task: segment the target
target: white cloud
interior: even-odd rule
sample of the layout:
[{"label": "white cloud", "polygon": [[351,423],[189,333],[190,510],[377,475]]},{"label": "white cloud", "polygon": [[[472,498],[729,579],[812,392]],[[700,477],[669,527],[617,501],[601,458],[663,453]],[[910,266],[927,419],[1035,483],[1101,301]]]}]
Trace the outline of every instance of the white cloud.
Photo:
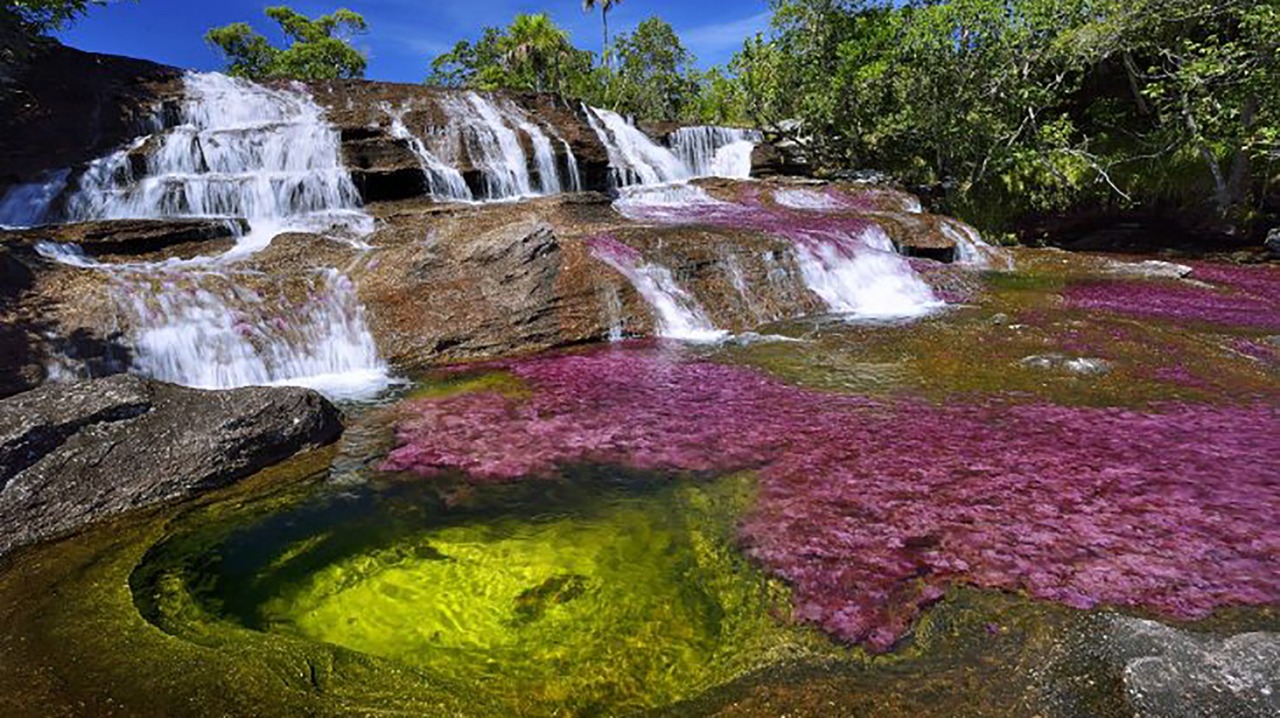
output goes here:
[{"label": "white cloud", "polygon": [[748,17],[728,22],[701,26],[680,32],[683,41],[703,63],[715,61],[740,47],[747,38],[764,31],[768,28],[771,14],[768,10]]}]

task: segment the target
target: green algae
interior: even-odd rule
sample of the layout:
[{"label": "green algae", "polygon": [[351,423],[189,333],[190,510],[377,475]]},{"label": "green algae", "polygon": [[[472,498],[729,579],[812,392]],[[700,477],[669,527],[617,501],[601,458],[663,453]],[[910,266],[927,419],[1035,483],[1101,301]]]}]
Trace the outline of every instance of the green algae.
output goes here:
[{"label": "green algae", "polygon": [[[1261,341],[1261,332],[1247,329],[1231,330],[1066,308],[1059,293],[1072,282],[1104,276],[1105,266],[1098,259],[1051,252],[1021,251],[1018,271],[983,273],[982,290],[971,303],[911,323],[792,322],[770,330],[805,340],[807,349],[799,352],[793,343],[762,343],[722,350],[721,358],[762,369],[788,382],[820,390],[878,396],[915,396],[942,403],[998,394],[1010,401],[1047,402],[1070,406],[1142,406],[1165,401],[1221,402],[1275,395],[1275,368],[1234,350],[1232,343],[1243,339]],[[1046,368],[1033,361],[1039,357],[1092,360],[1100,371],[1072,371],[1060,366]]]},{"label": "green algae", "polygon": [[7,716],[346,715],[374,712],[409,715],[499,714],[498,708],[484,705],[483,699],[388,661],[322,644],[244,630],[209,620],[203,609],[178,610],[178,616],[195,622],[192,640],[176,638],[140,615],[128,578],[151,547],[187,518],[212,521],[251,506],[263,512],[295,504],[333,458],[329,451],[304,456],[266,472],[240,486],[185,505],[138,513],[101,525],[63,541],[27,549],[5,557],[0,577],[0,689]]},{"label": "green algae", "polygon": [[743,474],[695,484],[656,477],[620,476],[606,469],[582,468],[562,480],[482,487],[458,495],[449,481],[400,485],[265,511],[244,506],[242,517],[188,518],[191,527],[154,546],[131,578],[140,611],[151,621],[182,640],[217,646],[228,636],[247,632],[342,648],[392,661],[445,685],[465,685],[488,701],[523,715],[618,714],[655,707],[689,697],[786,656],[849,654],[811,631],[788,625],[786,589],[748,564],[732,545],[735,519],[751,502],[753,477]]}]

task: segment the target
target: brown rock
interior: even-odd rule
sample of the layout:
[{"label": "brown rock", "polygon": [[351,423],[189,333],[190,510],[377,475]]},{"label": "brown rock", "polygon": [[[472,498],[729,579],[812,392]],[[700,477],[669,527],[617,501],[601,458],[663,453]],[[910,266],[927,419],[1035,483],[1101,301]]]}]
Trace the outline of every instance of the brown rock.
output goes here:
[{"label": "brown rock", "polygon": [[134,258],[163,252],[167,256],[188,257],[225,251],[233,244],[235,237],[249,229],[248,223],[240,219],[215,220],[183,219],[179,220],[108,220],[46,226],[28,229],[0,231],[0,242],[31,244],[41,241],[78,244],[88,255],[95,257],[125,257]]}]

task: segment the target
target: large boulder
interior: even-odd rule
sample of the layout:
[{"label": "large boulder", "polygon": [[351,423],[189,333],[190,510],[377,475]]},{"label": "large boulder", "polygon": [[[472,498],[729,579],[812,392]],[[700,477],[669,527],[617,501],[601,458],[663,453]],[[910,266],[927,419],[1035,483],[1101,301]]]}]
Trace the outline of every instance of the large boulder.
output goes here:
[{"label": "large boulder", "polygon": [[201,391],[125,375],[74,384],[52,384],[0,401],[0,554],[19,546],[53,538],[96,520],[157,503],[188,497],[233,483],[298,452],[334,441],[342,431],[339,411],[317,393],[306,389],[257,387],[224,391]]}]

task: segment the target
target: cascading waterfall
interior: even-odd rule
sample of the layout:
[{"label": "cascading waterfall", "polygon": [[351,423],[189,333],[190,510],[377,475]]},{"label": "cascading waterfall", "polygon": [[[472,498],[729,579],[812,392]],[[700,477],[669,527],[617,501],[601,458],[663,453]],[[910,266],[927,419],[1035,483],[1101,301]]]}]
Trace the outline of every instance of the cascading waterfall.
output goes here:
[{"label": "cascading waterfall", "polygon": [[797,262],[808,288],[824,301],[831,311],[858,317],[878,319],[909,318],[923,315],[942,306],[930,287],[911,268],[908,262],[894,251],[892,241],[879,225],[871,224],[855,234],[846,232],[798,231],[790,235],[796,249]]},{"label": "cascading waterfall", "polygon": [[591,255],[606,263],[625,277],[657,315],[659,336],[690,342],[708,342],[717,341],[727,336],[727,332],[716,329],[694,297],[677,284],[669,269],[645,262],[636,250],[610,237],[597,237],[589,241]]},{"label": "cascading waterfall", "polygon": [[679,129],[670,135],[669,142],[673,153],[688,169],[693,177],[720,177],[745,179],[750,177],[752,165],[752,154],[756,146],[764,137],[756,130],[710,126],[696,126]]},{"label": "cascading waterfall", "polygon": [[[713,199],[702,188],[691,185],[628,188],[614,205],[620,213],[633,220],[671,224],[705,223],[760,231],[784,238],[792,244],[798,266],[809,290],[822,299],[832,312],[867,318],[908,318],[920,316],[943,306],[927,283],[917,275],[905,258],[895,252],[891,240],[879,225],[862,219],[831,216],[798,222],[787,210],[774,210],[762,204],[734,204]],[[809,206],[826,203],[816,193],[792,196],[798,204]]]},{"label": "cascading waterfall", "polygon": [[335,398],[361,398],[382,391],[388,384],[387,372],[365,323],[364,313],[349,279],[334,269],[322,270],[305,283],[306,296],[291,302],[280,287],[270,294],[250,289],[243,277],[231,272],[121,273],[115,276],[119,309],[138,322],[135,366],[142,373],[167,381],[202,388],[281,384],[307,386]]},{"label": "cascading waterfall", "polygon": [[[440,150],[435,154],[457,163],[464,157],[479,171],[483,179],[482,199],[503,200],[561,193],[567,185],[573,192],[581,189],[577,163],[568,143],[560,140],[567,157],[568,178],[561,178],[553,138],[521,109],[509,101],[491,99],[469,91],[460,97],[446,95],[440,99],[441,106],[450,119],[448,130],[442,138],[434,138]],[[530,160],[521,141],[521,135],[527,138],[533,151],[532,164],[537,174],[530,172]]]},{"label": "cascading waterfall", "polygon": [[0,200],[0,227],[28,227],[42,224],[46,219],[53,201],[62,193],[66,186],[69,173],[68,169],[47,173],[39,180],[11,188]]},{"label": "cascading waterfall", "polygon": [[655,144],[649,137],[620,115],[612,111],[584,106],[583,111],[591,127],[606,148],[615,184],[620,188],[638,184],[649,185],[685,181],[691,177],[691,172],[671,151]]},{"label": "cascading waterfall", "polygon": [[[35,247],[40,254],[58,263],[105,272],[119,325],[128,338],[133,350],[132,370],[143,375],[196,388],[216,389],[255,385],[286,385],[310,387],[338,400],[374,397],[390,385],[388,368],[380,358],[350,279],[334,269],[320,270],[299,281],[299,286],[286,287],[259,273],[209,262],[102,264],[86,257],[73,246],[41,242]],[[75,376],[75,370],[62,363],[57,374]]]},{"label": "cascading waterfall", "polygon": [[423,171],[428,193],[433,199],[447,201],[471,201],[475,198],[460,172],[437,158],[418,137],[412,134],[404,123],[404,117],[409,108],[394,109],[387,103],[381,107],[391,119],[390,131],[393,138],[405,140],[418,158]]},{"label": "cascading waterfall", "polygon": [[[529,138],[534,151],[534,160],[538,173],[539,193],[545,195],[559,194],[563,191],[555,153],[551,139],[541,128],[530,120],[524,112],[510,102],[504,102],[502,106],[503,115],[507,118],[522,132]],[[568,144],[564,145],[568,151]],[[572,159],[572,152],[568,154]]]},{"label": "cascading waterfall", "polygon": [[[358,234],[372,230],[372,219],[359,210],[359,197],[340,159],[338,134],[309,95],[297,89],[273,89],[216,74],[192,74],[185,76],[186,96],[179,125],[138,139],[131,146],[92,163],[67,203],[67,216],[77,220],[100,219],[243,216],[249,220],[253,231],[224,256],[150,263],[100,264],[64,246],[43,244],[37,249],[49,259],[106,273],[119,325],[133,346],[133,372],[203,389],[269,384],[308,385],[336,398],[372,397],[390,383],[349,279],[334,269],[321,270],[295,286],[239,267],[233,262],[263,247],[282,229],[339,230]],[[131,153],[147,149],[145,175],[135,177]]]},{"label": "cascading waterfall", "polygon": [[[306,92],[294,89],[274,89],[215,73],[188,73],[184,80],[186,95],[179,124],[156,135],[142,137],[130,147],[93,162],[79,180],[78,190],[67,200],[67,216],[73,220],[230,216],[247,218],[256,231],[289,228],[317,229],[337,224],[365,234],[372,229],[372,221],[359,209],[360,197],[341,161],[338,132],[324,121],[323,111]],[[145,175],[135,178],[132,154],[148,147]]]}]

